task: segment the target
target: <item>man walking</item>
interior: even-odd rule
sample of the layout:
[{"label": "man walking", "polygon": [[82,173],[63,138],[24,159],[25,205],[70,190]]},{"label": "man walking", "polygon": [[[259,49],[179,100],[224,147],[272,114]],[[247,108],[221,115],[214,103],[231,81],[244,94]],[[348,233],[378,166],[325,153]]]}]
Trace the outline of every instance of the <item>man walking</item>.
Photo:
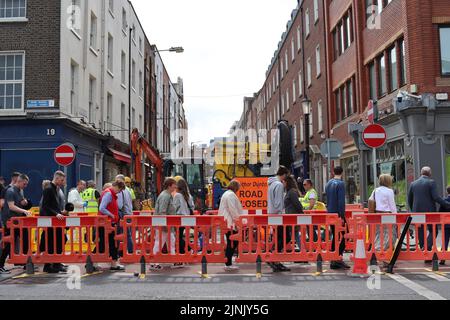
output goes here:
[{"label": "man walking", "polygon": [[[60,220],[64,220],[67,212],[61,210],[60,201],[58,193],[58,189],[64,188],[66,181],[66,176],[62,171],[57,171],[54,175],[53,180],[47,188],[43,190],[42,208],[40,214],[41,216],[50,217],[55,217]],[[56,254],[62,254],[64,243],[64,232],[63,228],[48,228],[47,231],[42,233],[40,244],[40,252],[46,252],[51,255],[55,254],[55,247],[54,238],[56,238]],[[67,272],[66,268],[61,263],[56,263],[52,264],[45,264],[44,268],[44,272],[49,273]],[[56,231],[56,237],[53,235]]]},{"label": "man walking", "polygon": [[[337,213],[346,225],[345,214],[345,206],[346,196],[345,192],[346,188],[342,178],[343,172],[343,168],[339,166],[334,168],[334,178],[330,180],[326,186],[327,205],[327,209],[328,213],[335,214]],[[348,265],[342,261],[332,261],[330,268],[335,270],[338,269],[351,269]],[[339,245],[339,256],[342,257],[345,250],[345,242],[344,233],[341,233],[340,235],[342,239]],[[335,246],[336,240],[336,234],[334,226],[332,226],[331,230],[333,237],[333,241],[331,250],[334,251],[336,250]]]},{"label": "man walking", "polygon": [[[429,213],[438,212],[437,203],[444,208],[450,207],[450,203],[446,201],[441,197],[439,196],[436,183],[432,178],[432,171],[430,167],[424,167],[421,171],[421,177],[411,184],[408,194],[408,205],[412,213]],[[433,247],[433,226],[428,224],[427,229],[428,233],[427,242],[427,251],[431,251]],[[420,225],[418,232],[419,244],[421,249],[424,250],[424,244],[426,233],[424,225]],[[426,263],[431,263],[431,261],[426,261]],[[436,231],[436,237],[437,235],[437,229]]]},{"label": "man walking", "polygon": [[[23,190],[28,186],[29,178],[25,175],[19,175],[14,184],[7,189],[5,193],[5,202],[1,214],[5,237],[10,235],[10,229],[6,226],[9,220],[14,217],[32,216],[32,213],[22,208],[23,199]],[[10,253],[11,248],[11,244],[7,242],[0,258],[0,274],[10,274],[9,270],[5,269],[6,260]],[[17,229],[14,235],[16,242],[20,243],[20,240],[22,241],[22,254],[28,254],[28,230],[24,229],[22,233],[23,238],[21,239],[19,230]]]},{"label": "man walking", "polygon": [[[269,178],[268,183],[268,215],[282,215],[284,212],[284,202],[285,186],[284,184],[287,178],[290,174],[289,170],[285,167],[281,166],[278,171],[276,177]],[[284,230],[283,226],[277,226],[277,242],[278,252],[282,252],[284,245]],[[291,270],[280,263],[268,263],[274,272],[287,272]]]},{"label": "man walking", "polygon": [[68,198],[68,203],[73,203],[75,212],[84,212],[85,206],[85,200],[84,202],[81,194],[82,194],[86,188],[86,182],[82,180],[80,180],[77,185],[77,187],[72,189],[69,193]]}]

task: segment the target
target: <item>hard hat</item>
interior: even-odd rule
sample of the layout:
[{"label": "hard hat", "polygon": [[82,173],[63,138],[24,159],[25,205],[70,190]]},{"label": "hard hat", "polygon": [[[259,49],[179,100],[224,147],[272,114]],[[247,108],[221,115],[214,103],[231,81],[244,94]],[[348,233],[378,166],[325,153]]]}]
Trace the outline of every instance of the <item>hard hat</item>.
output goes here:
[{"label": "hard hat", "polygon": [[184,178],[181,176],[177,176],[175,177],[174,178],[174,179],[177,183]]},{"label": "hard hat", "polygon": [[130,177],[125,177],[125,183],[132,183],[132,181]]}]

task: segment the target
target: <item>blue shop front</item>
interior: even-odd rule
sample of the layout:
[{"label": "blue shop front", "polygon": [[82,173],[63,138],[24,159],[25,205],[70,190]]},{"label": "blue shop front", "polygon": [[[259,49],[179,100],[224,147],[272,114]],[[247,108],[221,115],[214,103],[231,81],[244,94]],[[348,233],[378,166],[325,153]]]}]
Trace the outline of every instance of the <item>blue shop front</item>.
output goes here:
[{"label": "blue shop front", "polygon": [[27,174],[31,180],[25,192],[25,196],[33,201],[34,206],[38,204],[41,197],[43,180],[51,180],[54,172],[58,170],[64,170],[64,168],[57,165],[54,159],[54,149],[62,143],[71,143],[76,147],[77,153],[75,161],[67,169],[67,191],[74,187],[79,179],[96,181],[98,186],[103,183],[103,144],[107,138],[92,129],[77,124],[67,119],[1,119],[0,124],[0,176],[4,176],[8,183],[11,173],[16,171]]}]

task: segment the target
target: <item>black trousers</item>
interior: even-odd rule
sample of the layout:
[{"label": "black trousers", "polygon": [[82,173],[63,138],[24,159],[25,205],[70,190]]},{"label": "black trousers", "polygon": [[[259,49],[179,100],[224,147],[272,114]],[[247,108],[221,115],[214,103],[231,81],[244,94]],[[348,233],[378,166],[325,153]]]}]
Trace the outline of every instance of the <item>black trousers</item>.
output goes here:
[{"label": "black trousers", "polygon": [[[342,239],[341,240],[339,244],[339,255],[342,256],[345,251],[345,245],[346,247],[345,240],[345,236],[344,238],[345,232],[341,232],[340,234]],[[335,245],[336,241],[335,240],[336,235],[336,231],[334,226],[332,226],[330,227],[333,241],[332,242],[331,250],[334,251],[336,250]],[[343,221],[345,226],[346,226],[346,221],[345,217],[340,217]]]},{"label": "black trousers", "polygon": [[277,238],[278,252],[281,253],[282,253],[284,249],[286,244],[290,243],[292,238],[292,227],[286,227],[286,241],[284,241],[284,232],[285,234],[284,226],[277,226]]},{"label": "black trousers", "polygon": [[[55,254],[55,239],[56,241],[56,254],[62,254],[66,239],[65,238],[64,229],[62,228],[47,228],[49,229],[43,232],[42,233],[40,243],[40,248],[39,248],[41,252],[46,252],[46,250],[48,254]],[[46,246],[46,241],[47,239],[48,247],[48,252]]]},{"label": "black trousers", "polygon": [[[423,225],[418,228],[418,236],[419,244],[421,249],[424,250],[425,240],[425,236],[427,239],[427,251],[431,251],[433,246],[433,225],[428,225],[426,229],[427,231],[425,231],[425,229],[424,225]],[[428,232],[428,236],[426,236],[426,233]],[[436,237],[437,235],[437,229],[436,231]]]},{"label": "black trousers", "polygon": [[[10,256],[11,248],[11,243],[6,243],[0,257],[0,267],[4,267],[6,262],[6,259]],[[22,242],[22,252],[23,256],[28,254],[29,244],[29,236],[28,231],[27,229],[23,229],[23,234],[22,232],[23,237]],[[15,242],[17,243],[20,239],[20,232],[17,228],[14,233]],[[5,227],[3,236],[9,236],[11,231],[10,230],[10,229]]]},{"label": "black trousers", "polygon": [[235,231],[231,231],[226,234],[226,238],[227,244],[225,255],[227,259],[226,266],[232,266],[232,259],[236,250],[238,249],[239,242],[237,241],[231,241],[230,238],[233,235],[237,234],[239,232]]},{"label": "black trousers", "polygon": [[[180,227],[179,230],[179,253],[181,254],[185,254],[186,252],[186,247],[185,249],[186,244],[186,240],[184,239],[188,239],[189,242],[189,234],[185,234],[186,232],[186,228],[184,227]],[[188,247],[188,250],[190,250],[190,247]]]},{"label": "black trousers", "polygon": [[[117,261],[119,257],[118,254],[118,248],[115,239],[115,233],[113,230],[112,232],[108,234],[109,254],[113,261]],[[105,243],[106,239],[105,230],[103,227],[100,227],[99,229],[98,227],[99,247],[98,249],[100,254],[105,252]]]}]

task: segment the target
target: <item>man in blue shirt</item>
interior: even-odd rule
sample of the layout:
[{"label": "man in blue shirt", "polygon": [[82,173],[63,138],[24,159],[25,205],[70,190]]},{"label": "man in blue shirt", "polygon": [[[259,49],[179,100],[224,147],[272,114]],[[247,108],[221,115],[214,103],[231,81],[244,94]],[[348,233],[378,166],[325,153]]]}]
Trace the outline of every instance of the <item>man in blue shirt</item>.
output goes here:
[{"label": "man in blue shirt", "polygon": [[[339,166],[334,168],[334,178],[330,180],[326,186],[327,205],[327,209],[328,213],[338,214],[341,219],[345,222],[345,204],[346,196],[345,192],[346,188],[342,178],[343,172],[343,168]],[[342,261],[333,261],[331,264],[331,269],[350,269],[350,267]],[[339,246],[339,255],[342,257],[345,250],[345,242],[344,235],[342,232],[342,239]],[[332,225],[331,230],[334,240],[336,235],[335,233],[335,229]],[[332,247],[332,251],[336,250],[335,249],[335,242],[333,239]]]}]

